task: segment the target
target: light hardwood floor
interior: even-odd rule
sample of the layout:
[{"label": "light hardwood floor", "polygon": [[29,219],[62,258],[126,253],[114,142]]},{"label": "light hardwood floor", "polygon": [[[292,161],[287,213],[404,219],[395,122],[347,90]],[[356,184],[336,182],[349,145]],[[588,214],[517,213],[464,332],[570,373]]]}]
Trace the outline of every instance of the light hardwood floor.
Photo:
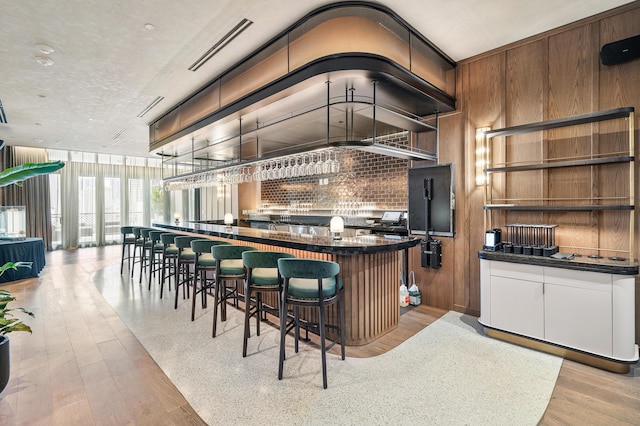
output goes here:
[{"label": "light hardwood floor", "polygon": [[[73,252],[59,251],[47,253],[47,265],[39,278],[1,285],[19,298],[17,306],[24,306],[37,312],[36,319],[28,319],[34,334],[15,333],[11,336],[12,354],[12,371],[10,383],[0,396],[0,425],[90,425],[94,424],[179,425],[199,425],[203,422],[98,292],[92,283],[91,274],[109,265],[119,264],[119,247],[81,249]],[[640,370],[636,365],[628,376],[610,373],[569,361],[564,361],[551,401],[540,425],[589,425],[640,424]],[[422,305],[408,310],[401,316],[399,327],[375,342],[365,346],[347,348],[347,357],[366,357],[385,352],[398,345],[444,314],[443,310]]]}]

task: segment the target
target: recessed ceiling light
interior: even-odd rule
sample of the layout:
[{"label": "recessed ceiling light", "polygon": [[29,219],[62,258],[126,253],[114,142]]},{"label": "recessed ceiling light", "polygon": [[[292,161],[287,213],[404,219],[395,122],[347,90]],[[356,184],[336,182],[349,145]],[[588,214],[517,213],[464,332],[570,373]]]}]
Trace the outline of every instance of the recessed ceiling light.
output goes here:
[{"label": "recessed ceiling light", "polygon": [[147,23],[144,25],[145,29],[149,30],[151,31],[156,29],[155,25],[150,23]]},{"label": "recessed ceiling light", "polygon": [[45,67],[50,66],[54,64],[54,62],[51,58],[47,57],[40,56],[36,56],[36,62]]},{"label": "recessed ceiling light", "polygon": [[35,44],[35,47],[43,54],[48,55],[54,52],[55,51],[52,47],[45,44],[39,43],[40,44]]}]

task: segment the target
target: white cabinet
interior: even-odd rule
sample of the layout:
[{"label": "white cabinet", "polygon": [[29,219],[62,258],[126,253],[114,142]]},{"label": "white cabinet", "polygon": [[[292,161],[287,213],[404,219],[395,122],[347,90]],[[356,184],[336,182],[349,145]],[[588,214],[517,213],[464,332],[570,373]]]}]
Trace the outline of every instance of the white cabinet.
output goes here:
[{"label": "white cabinet", "polygon": [[612,329],[613,325],[612,306],[612,276],[607,274],[552,268],[545,268],[545,340],[567,346],[609,357],[613,356],[613,336]]},{"label": "white cabinet", "polygon": [[485,326],[620,361],[638,361],[638,349],[635,343],[635,276],[629,276],[544,266],[481,259],[481,313],[480,322]]},{"label": "white cabinet", "polygon": [[540,339],[544,339],[544,318],[542,268],[537,266],[493,262],[491,266],[491,318],[493,326],[497,328],[508,328],[514,332],[523,335]]}]

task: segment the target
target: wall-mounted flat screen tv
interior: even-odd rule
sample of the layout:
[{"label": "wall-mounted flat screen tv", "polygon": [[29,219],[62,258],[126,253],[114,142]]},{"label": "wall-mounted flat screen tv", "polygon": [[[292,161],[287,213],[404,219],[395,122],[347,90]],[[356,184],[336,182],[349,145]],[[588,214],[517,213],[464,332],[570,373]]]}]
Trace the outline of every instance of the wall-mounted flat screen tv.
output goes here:
[{"label": "wall-mounted flat screen tv", "polygon": [[408,169],[408,227],[410,232],[414,234],[425,234],[425,229],[429,226],[429,235],[454,237],[454,219],[455,201],[453,189],[454,185],[454,164],[443,164],[441,165],[417,167]]}]

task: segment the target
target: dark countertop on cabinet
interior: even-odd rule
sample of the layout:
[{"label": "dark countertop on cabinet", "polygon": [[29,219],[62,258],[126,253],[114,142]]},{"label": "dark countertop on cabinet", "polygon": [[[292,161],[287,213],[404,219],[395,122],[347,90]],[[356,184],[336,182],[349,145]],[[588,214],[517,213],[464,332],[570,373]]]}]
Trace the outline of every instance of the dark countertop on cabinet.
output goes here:
[{"label": "dark countertop on cabinet", "polygon": [[638,264],[637,260],[613,260],[609,258],[602,258],[596,259],[585,256],[574,257],[572,260],[559,259],[548,257],[507,253],[496,251],[479,250],[478,255],[480,259],[492,260],[515,263],[554,267],[592,272],[596,272],[623,275],[637,275],[639,270]]},{"label": "dark countertop on cabinet", "polygon": [[202,234],[221,238],[268,244],[283,247],[320,253],[326,253],[342,255],[350,255],[384,253],[407,249],[419,245],[422,239],[415,237],[405,237],[384,235],[367,235],[344,238],[340,240],[335,240],[331,237],[315,236],[310,235],[243,227],[227,227],[223,225],[209,224],[190,222],[181,222],[177,224],[171,223],[153,223],[152,226],[163,229]]}]

